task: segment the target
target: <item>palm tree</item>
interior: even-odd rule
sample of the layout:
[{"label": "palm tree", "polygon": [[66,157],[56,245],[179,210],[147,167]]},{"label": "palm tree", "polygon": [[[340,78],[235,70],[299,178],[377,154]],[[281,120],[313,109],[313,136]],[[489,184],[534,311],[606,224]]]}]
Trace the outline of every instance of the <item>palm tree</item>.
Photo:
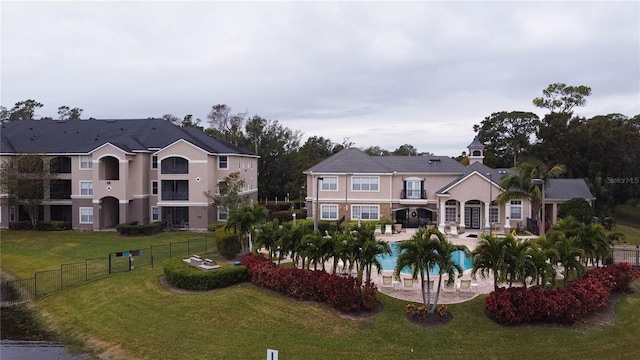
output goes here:
[{"label": "palm tree", "polygon": [[530,252],[531,244],[529,241],[525,240],[517,239],[510,235],[507,235],[503,241],[504,251],[505,275],[510,287],[512,287],[514,282],[522,282],[526,288],[526,279],[529,277],[535,277],[536,267],[532,260]]},{"label": "palm tree", "polygon": [[549,169],[541,160],[531,160],[519,164],[516,168],[518,174],[504,176],[501,181],[501,187],[506,190],[495,198],[501,205],[511,200],[528,200],[531,204],[533,218],[538,225],[538,229],[542,228],[539,216],[542,206],[542,202],[543,196],[541,186],[532,184],[530,180],[537,179],[541,180],[546,187],[550,179],[555,178],[563,174],[566,170],[566,166],[562,165],[556,165]]},{"label": "palm tree", "polygon": [[255,204],[253,205],[245,205],[237,209],[230,210],[225,228],[228,229],[234,229],[235,232],[239,234],[243,254],[247,253],[247,235],[251,234],[255,225],[267,219],[268,213],[267,209],[259,205]]},{"label": "palm tree", "polygon": [[256,248],[260,248],[263,247],[267,249],[269,256],[270,261],[273,261],[273,256],[275,252],[276,248],[275,248],[280,238],[281,229],[278,221],[279,220],[275,219],[270,222],[265,223],[260,225],[256,237]]},{"label": "palm tree", "polygon": [[439,233],[438,229],[430,229],[420,228],[409,240],[403,241],[398,244],[398,253],[399,253],[394,271],[394,276],[398,278],[401,271],[405,268],[411,268],[412,276],[414,280],[420,277],[423,300],[425,307],[429,308],[430,296],[430,289],[428,286],[425,293],[424,283],[425,285],[424,277],[426,271],[427,283],[430,283],[429,272],[434,268],[436,261],[435,242],[430,239],[432,234],[437,231]]},{"label": "palm tree", "polygon": [[588,263],[587,262],[590,258],[592,266],[593,265],[599,266],[599,260],[605,258],[610,255],[610,248],[612,244],[612,240],[606,234],[604,227],[600,224],[589,224],[583,226],[577,237],[578,245],[580,247],[584,250],[585,256],[589,258],[585,260],[585,267]]},{"label": "palm tree", "polygon": [[454,283],[456,274],[461,278],[463,270],[460,265],[453,261],[452,254],[456,251],[462,251],[466,254],[470,253],[468,249],[465,245],[456,245],[449,242],[443,234],[437,230],[428,238],[435,244],[434,248],[436,255],[435,261],[439,268],[439,277],[434,304],[429,312],[433,314],[436,310],[438,304],[439,296],[442,284],[442,278],[445,273],[448,274],[448,284]]},{"label": "palm tree", "polygon": [[366,277],[365,282],[369,283],[371,279],[372,268],[374,265],[380,274],[382,268],[381,264],[379,260],[379,255],[383,255],[386,254],[391,255],[392,251],[389,243],[383,240],[378,240],[373,237],[365,242],[362,247],[362,250],[360,258],[360,263],[366,273]]},{"label": "palm tree", "polygon": [[504,281],[506,277],[505,273],[506,269],[506,265],[504,259],[505,246],[504,245],[504,240],[490,234],[483,233],[479,242],[472,252],[472,277],[475,278],[479,270],[483,278],[488,277],[490,273],[493,273],[494,281],[494,291],[498,291],[498,283]]},{"label": "palm tree", "polygon": [[558,254],[558,262],[563,266],[564,286],[567,285],[569,277],[573,274],[575,278],[584,272],[584,267],[580,260],[584,255],[584,251],[575,245],[576,239],[575,237],[568,238],[563,234],[559,234],[554,242],[554,245]]}]

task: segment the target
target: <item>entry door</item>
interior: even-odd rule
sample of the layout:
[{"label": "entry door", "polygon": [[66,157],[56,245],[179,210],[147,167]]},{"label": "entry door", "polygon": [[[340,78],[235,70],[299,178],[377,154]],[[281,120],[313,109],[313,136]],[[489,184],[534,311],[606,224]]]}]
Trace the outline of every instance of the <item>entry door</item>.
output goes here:
[{"label": "entry door", "polygon": [[480,208],[478,207],[465,207],[465,227],[473,229],[479,229],[480,227]]}]

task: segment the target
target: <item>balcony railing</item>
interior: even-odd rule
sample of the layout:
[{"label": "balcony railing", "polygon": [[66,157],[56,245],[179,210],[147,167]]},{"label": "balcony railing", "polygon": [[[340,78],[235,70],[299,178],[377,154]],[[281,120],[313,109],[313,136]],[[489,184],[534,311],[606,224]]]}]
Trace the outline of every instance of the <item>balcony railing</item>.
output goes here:
[{"label": "balcony railing", "polygon": [[163,191],[161,195],[162,200],[170,201],[173,200],[189,200],[189,196],[188,191],[180,191],[176,192],[172,191]]},{"label": "balcony railing", "polygon": [[427,199],[427,197],[426,190],[408,190],[406,189],[401,191],[401,199]]}]

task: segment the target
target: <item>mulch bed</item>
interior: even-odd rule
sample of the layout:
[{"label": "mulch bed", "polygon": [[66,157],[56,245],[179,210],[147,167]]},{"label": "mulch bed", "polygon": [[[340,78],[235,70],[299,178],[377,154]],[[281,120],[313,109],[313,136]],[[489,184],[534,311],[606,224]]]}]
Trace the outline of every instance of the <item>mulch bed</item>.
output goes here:
[{"label": "mulch bed", "polygon": [[418,311],[407,312],[406,316],[407,320],[417,325],[425,327],[440,326],[445,325],[451,322],[454,317],[452,313],[448,312],[444,315],[440,315],[437,311],[433,314],[423,313]]}]

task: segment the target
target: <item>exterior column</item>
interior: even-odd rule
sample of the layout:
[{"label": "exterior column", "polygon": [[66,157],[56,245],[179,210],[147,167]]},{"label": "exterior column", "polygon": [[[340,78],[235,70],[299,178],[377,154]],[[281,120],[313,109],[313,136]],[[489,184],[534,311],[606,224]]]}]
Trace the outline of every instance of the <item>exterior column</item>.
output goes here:
[{"label": "exterior column", "polygon": [[486,232],[490,232],[490,221],[489,217],[490,213],[490,202],[485,202],[484,211],[484,227]]},{"label": "exterior column", "polygon": [[510,207],[509,203],[505,203],[504,210],[504,228],[505,234],[509,233],[511,229],[510,222]]},{"label": "exterior column", "polygon": [[459,226],[461,231],[464,231],[466,226],[465,223],[465,203],[464,201],[460,201],[459,205],[460,217],[460,222]]},{"label": "exterior column", "polygon": [[445,233],[445,201],[443,200],[440,201],[439,216],[439,224],[438,228],[440,232]]}]

